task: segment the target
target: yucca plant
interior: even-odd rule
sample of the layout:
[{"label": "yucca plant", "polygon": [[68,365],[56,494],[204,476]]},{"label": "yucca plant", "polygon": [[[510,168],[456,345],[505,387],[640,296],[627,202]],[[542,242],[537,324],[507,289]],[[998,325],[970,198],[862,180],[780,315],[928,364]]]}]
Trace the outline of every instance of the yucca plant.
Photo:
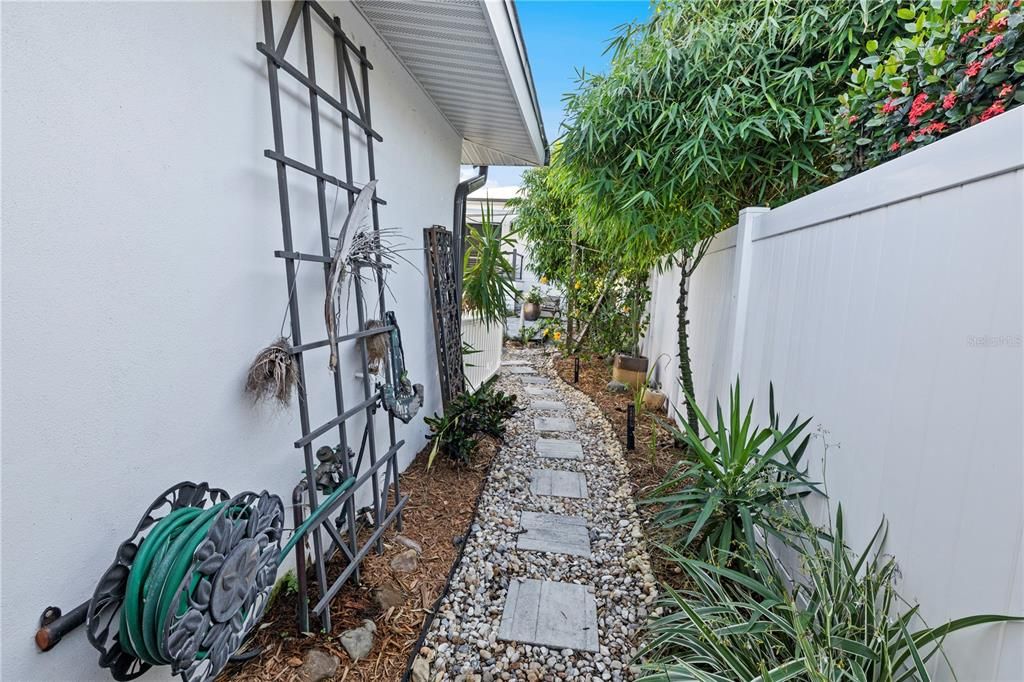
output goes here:
[{"label": "yucca plant", "polygon": [[484,201],[480,226],[467,225],[467,246],[464,257],[463,282],[463,300],[465,307],[474,312],[489,329],[493,324],[504,325],[507,313],[507,299],[519,295],[514,283],[514,267],[505,254],[515,249],[515,245],[510,237],[502,234],[503,223],[494,223],[490,203]]},{"label": "yucca plant", "polygon": [[693,680],[702,682],[808,680],[814,682],[929,681],[926,663],[936,655],[943,656],[942,643],[948,634],[977,625],[1023,619],[999,615],[978,615],[958,619],[930,628],[919,617],[918,606],[909,604],[894,590],[895,558],[879,556],[887,528],[884,520],[859,558],[845,547],[842,508],[838,510],[835,528],[824,532],[814,528],[802,512],[794,523],[803,528],[801,575],[793,585],[782,574],[773,557],[761,548],[741,559],[750,570],[744,573],[687,556],[666,547],[669,557],[683,570],[693,588],[683,591],[668,590],[662,605],[668,614],[652,622],[640,656],[648,674],[641,678],[647,682]]},{"label": "yucca plant", "polygon": [[716,404],[718,425],[713,428],[692,397],[687,395],[688,405],[706,435],[701,436],[680,418],[684,432],[680,432],[674,425],[663,423],[676,439],[684,443],[693,459],[676,464],[646,503],[660,505],[655,521],[661,528],[677,533],[677,545],[686,548],[700,542],[702,556],[712,560],[716,555],[731,556],[736,543],[744,543],[747,548],[755,547],[755,528],[787,539],[790,515],[785,513],[784,503],[818,490],[800,465],[809,441],[809,434],[796,443],[809,421],[799,422],[797,417],[783,430],[779,430],[779,418],[774,405],[774,391],[770,389],[770,425],[766,427],[752,426],[753,401],[743,413],[738,379],[730,391],[728,420],[723,417],[721,403]]}]

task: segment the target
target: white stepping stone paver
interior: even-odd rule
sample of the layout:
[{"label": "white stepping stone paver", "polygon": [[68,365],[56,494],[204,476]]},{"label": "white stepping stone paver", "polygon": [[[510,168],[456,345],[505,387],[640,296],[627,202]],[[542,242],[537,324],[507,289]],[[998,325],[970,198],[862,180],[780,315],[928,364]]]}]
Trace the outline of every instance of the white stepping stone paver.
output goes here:
[{"label": "white stepping stone paver", "polygon": [[512,365],[514,366],[505,367],[503,371],[509,374],[518,375],[533,375],[537,374],[536,370],[530,366],[526,366]]},{"label": "white stepping stone paver", "polygon": [[550,383],[550,379],[546,377],[527,375],[521,377],[521,381],[526,384],[542,385],[546,385]]},{"label": "white stepping stone paver", "polygon": [[574,459],[578,460],[583,458],[583,452],[582,445],[579,441],[567,439],[539,438],[536,443],[536,450],[538,455],[545,458],[564,459]]},{"label": "white stepping stone paver", "polygon": [[544,469],[532,469],[531,474],[530,492],[536,495],[540,495],[571,498],[585,498],[589,496],[587,487],[586,476],[582,473],[562,470]]},{"label": "white stepping stone paver", "polygon": [[518,536],[517,543],[518,549],[571,555],[590,558],[591,554],[589,531],[586,519],[582,517],[524,511],[521,515],[520,525],[521,531]]},{"label": "white stepping stone paver", "polygon": [[543,400],[536,400],[531,403],[530,408],[537,411],[563,411],[567,409],[567,407],[565,403],[559,401]]},{"label": "white stepping stone paver", "polygon": [[553,389],[536,386],[525,386],[525,392],[532,397],[545,398],[556,397],[558,394]]},{"label": "white stepping stone paver", "polygon": [[559,417],[534,417],[534,427],[537,432],[552,432],[569,433],[577,431],[576,424],[571,418]]},{"label": "white stepping stone paver", "polygon": [[511,580],[502,615],[498,638],[507,641],[515,641],[557,649],[566,648],[594,652],[599,651],[596,602],[586,586],[568,583],[530,579]]},{"label": "white stepping stone paver", "polygon": [[504,360],[501,362],[502,366],[506,366],[529,365],[530,363],[526,361],[522,360]]}]

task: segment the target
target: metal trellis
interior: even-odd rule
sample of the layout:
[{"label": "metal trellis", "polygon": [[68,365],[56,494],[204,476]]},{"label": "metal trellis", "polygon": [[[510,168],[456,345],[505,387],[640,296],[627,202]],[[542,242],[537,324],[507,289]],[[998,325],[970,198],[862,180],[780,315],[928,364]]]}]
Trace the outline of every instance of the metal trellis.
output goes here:
[{"label": "metal trellis", "polygon": [[[408,498],[399,492],[397,453],[405,442],[397,440],[394,416],[388,413],[388,448],[379,458],[373,419],[380,406],[382,391],[373,385],[367,368],[367,338],[394,330],[393,324],[366,330],[367,315],[362,276],[367,271],[375,278],[377,303],[383,316],[385,306],[384,264],[378,253],[375,262],[354,263],[353,281],[359,331],[338,336],[333,343],[356,342],[362,362],[362,397],[355,405],[346,405],[340,370],[332,372],[336,416],[317,427],[311,426],[304,353],[332,345],[330,338],[304,343],[296,281],[297,261],[322,263],[326,290],[332,259],[332,250],[326,186],[331,185],[346,193],[350,210],[361,188],[354,183],[352,149],[353,135],[364,136],[369,180],[375,180],[374,143],[384,139],[372,126],[369,90],[369,71],[373,68],[365,51],[342,30],[341,21],[313,0],[297,0],[291,7],[280,38],[274,32],[272,2],[263,0],[262,7],[265,39],[256,49],[267,58],[274,146],[263,153],[276,164],[283,242],[283,249],[274,254],[284,261],[291,327],[291,349],[297,364],[301,437],[293,444],[304,453],[305,475],[292,497],[298,505],[306,495],[311,511],[318,508],[317,462],[323,448],[313,451],[318,439],[332,439],[343,478],[355,477],[357,483],[337,501],[341,514],[334,523],[319,523],[331,547],[326,553],[321,532],[310,533],[319,599],[312,609],[326,631],[331,629],[329,604],[350,577],[359,577],[359,564],[373,546],[381,552],[383,532],[393,524],[401,529],[401,512]],[[284,140],[279,77],[281,71],[307,89],[311,122],[313,166],[286,155]],[[288,181],[289,170],[315,178],[321,253],[305,253],[295,250]],[[325,170],[321,133],[321,102],[331,115],[341,117],[344,157],[344,180]],[[336,52],[339,94],[336,98],[317,82],[313,27],[327,30]],[[361,545],[354,494],[368,481],[372,488],[372,533]],[[305,588],[305,540],[295,548],[300,584],[299,627],[309,630],[308,594]],[[301,21],[306,63],[304,71],[287,60],[286,52]],[[361,413],[366,418],[357,454],[349,448],[350,437],[347,421]],[[339,576],[329,583],[326,562],[335,553],[341,553],[349,562]],[[374,194],[372,205],[372,229],[379,233],[378,207],[387,203]],[[301,524],[301,506],[294,517]],[[389,382],[391,369],[385,365]]]}]

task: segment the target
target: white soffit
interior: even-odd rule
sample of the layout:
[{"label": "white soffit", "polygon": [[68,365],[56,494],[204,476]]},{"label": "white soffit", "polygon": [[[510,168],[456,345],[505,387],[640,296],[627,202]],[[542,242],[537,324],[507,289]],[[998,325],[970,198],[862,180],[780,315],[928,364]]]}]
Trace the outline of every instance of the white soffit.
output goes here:
[{"label": "white soffit", "polygon": [[547,162],[546,142],[526,52],[512,0],[354,0],[357,7],[463,138],[462,163],[476,165],[543,165]]}]

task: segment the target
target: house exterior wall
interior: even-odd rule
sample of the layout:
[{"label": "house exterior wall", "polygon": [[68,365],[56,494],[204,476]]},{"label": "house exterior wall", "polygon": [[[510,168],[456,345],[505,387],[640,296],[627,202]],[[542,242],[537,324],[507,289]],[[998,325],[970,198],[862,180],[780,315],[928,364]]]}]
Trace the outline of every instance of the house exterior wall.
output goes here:
[{"label": "house exterior wall", "polygon": [[[255,3],[5,3],[2,8],[3,107],[3,263],[2,676],[4,680],[109,680],[80,630],[47,654],[37,654],[32,639],[40,611],[52,604],[68,609],[90,597],[96,582],[153,497],[180,480],[207,481],[230,492],[267,489],[287,500],[302,471],[297,408],[253,407],[242,391],[246,369],[257,351],[278,337],[287,296],[283,264],[272,253],[282,247],[275,164],[262,155],[273,143],[265,58],[254,47],[263,37],[260,5]],[[375,147],[383,227],[398,227],[408,239],[408,260],[390,274],[391,304],[401,324],[409,376],[426,387],[425,405],[410,425],[398,424],[403,469],[425,442],[422,417],[440,409],[429,295],[423,279],[422,227],[450,222],[462,140],[351,4],[325,3],[374,63],[371,80],[373,123],[385,139]],[[284,133],[289,156],[313,163],[307,91],[282,75]],[[296,249],[319,250],[314,179],[289,171]],[[304,263],[297,276],[306,340],[322,338],[323,272],[316,264]],[[313,424],[334,415],[325,350],[306,354]],[[327,172],[343,177],[341,126],[322,109]],[[316,46],[319,81],[337,83],[333,46],[324,32]],[[347,399],[361,394],[352,344],[340,356]],[[356,181],[367,180],[364,148],[355,145]],[[291,62],[304,66],[301,29],[288,52]],[[289,4],[275,3],[276,30],[281,31]],[[339,196],[335,232],[345,218],[345,196]],[[147,673],[145,679],[168,678],[166,668]],[[386,442],[386,420],[381,418],[377,442]]]},{"label": "house exterior wall", "polygon": [[[689,314],[696,397],[705,409],[713,409],[716,396],[728,401],[728,384],[739,375],[745,400],[754,399],[761,423],[767,420],[769,381],[774,383],[777,405],[785,421],[798,413],[829,432],[828,469],[822,470],[823,438],[813,440],[812,475],[826,482],[833,512],[841,502],[851,547],[863,549],[883,516],[891,524],[884,552],[898,559],[903,596],[922,605],[922,614],[931,625],[976,613],[1024,614],[1022,539],[1024,535],[1022,405],[1022,217],[1024,209],[1024,109],[1018,109],[770,212],[744,211],[735,227],[720,234],[692,280]],[[948,638],[946,648],[961,680],[1024,680],[1024,626],[986,626]],[[679,276],[678,270],[654,277],[653,320],[644,345],[649,358],[667,352],[675,365],[675,294]],[[677,405],[681,405],[673,370],[662,380]],[[824,520],[824,503],[814,500],[811,510]],[[937,656],[928,665],[949,680]]]}]

